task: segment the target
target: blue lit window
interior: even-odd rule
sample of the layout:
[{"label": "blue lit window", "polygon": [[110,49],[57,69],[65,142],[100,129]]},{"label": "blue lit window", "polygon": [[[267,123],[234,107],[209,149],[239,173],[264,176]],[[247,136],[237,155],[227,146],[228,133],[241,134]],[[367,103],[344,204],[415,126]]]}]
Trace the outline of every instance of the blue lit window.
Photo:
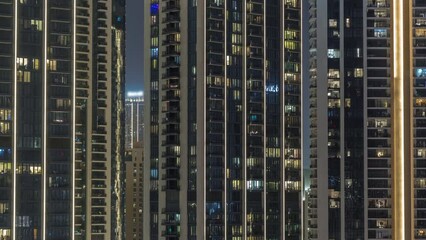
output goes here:
[{"label": "blue lit window", "polygon": [[250,116],[250,120],[254,122],[256,122],[258,119],[258,115],[253,114],[251,115]]},{"label": "blue lit window", "polygon": [[11,157],[11,149],[1,148],[0,149],[0,160],[9,160]]},{"label": "blue lit window", "polygon": [[328,49],[328,58],[340,58],[340,50],[338,49]]},{"label": "blue lit window", "polygon": [[158,169],[151,169],[151,178],[156,179],[158,178]]},{"label": "blue lit window", "polygon": [[159,4],[158,3],[155,3],[151,4],[151,14],[154,15],[158,14],[159,6]]},{"label": "blue lit window", "polygon": [[276,84],[272,84],[274,85],[267,85],[265,88],[266,92],[271,92],[275,93],[279,92],[279,86]]},{"label": "blue lit window", "polygon": [[156,48],[152,48],[151,51],[151,57],[156,58],[158,57],[158,50],[160,49]]},{"label": "blue lit window", "polygon": [[206,205],[206,214],[212,218],[216,218],[215,217],[220,215],[221,211],[221,203],[219,202],[207,202]]},{"label": "blue lit window", "polygon": [[416,77],[426,77],[426,68],[420,68],[416,70]]},{"label": "blue lit window", "polygon": [[374,36],[380,38],[386,37],[388,36],[387,31],[387,29],[374,29]]}]

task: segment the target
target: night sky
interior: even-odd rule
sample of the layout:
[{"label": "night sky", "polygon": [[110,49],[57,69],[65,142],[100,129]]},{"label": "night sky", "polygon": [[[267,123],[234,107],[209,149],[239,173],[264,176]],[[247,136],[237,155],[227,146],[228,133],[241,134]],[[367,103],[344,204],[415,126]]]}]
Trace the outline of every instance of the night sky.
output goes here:
[{"label": "night sky", "polygon": [[126,39],[126,91],[138,91],[143,90],[143,2],[146,0],[127,0],[127,4],[126,8],[127,12],[126,21],[126,28],[127,32]]}]

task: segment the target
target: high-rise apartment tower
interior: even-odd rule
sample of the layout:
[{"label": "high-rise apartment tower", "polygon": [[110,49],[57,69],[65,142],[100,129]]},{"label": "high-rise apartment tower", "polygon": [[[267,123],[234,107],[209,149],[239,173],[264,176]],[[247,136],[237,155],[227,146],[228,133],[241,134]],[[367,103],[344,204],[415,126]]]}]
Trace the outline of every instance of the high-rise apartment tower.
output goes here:
[{"label": "high-rise apartment tower", "polygon": [[[112,205],[121,201],[116,192],[111,190],[113,182],[118,182],[113,163],[120,161],[121,150],[116,144],[124,144],[114,137],[122,124],[118,117],[124,106],[124,101],[118,101],[123,83],[122,51],[123,45],[118,44],[125,35],[117,33],[124,28],[124,1],[90,0],[0,0],[0,239],[119,239],[122,234],[114,230],[121,227],[113,222],[122,221],[120,216],[111,216]],[[121,213],[118,208],[114,212]]]},{"label": "high-rise apartment tower", "polygon": [[311,99],[311,164],[312,172],[310,193],[308,197],[309,239],[422,239],[426,237],[426,130],[426,93],[424,89],[426,77],[426,63],[424,59],[426,55],[426,0],[347,0],[341,1],[311,0],[310,9]]},{"label": "high-rise apartment tower", "polygon": [[203,1],[181,0],[145,1],[145,82],[145,118],[144,197],[144,239],[301,239],[302,227],[301,95],[301,0],[274,1],[264,0],[207,0]]}]

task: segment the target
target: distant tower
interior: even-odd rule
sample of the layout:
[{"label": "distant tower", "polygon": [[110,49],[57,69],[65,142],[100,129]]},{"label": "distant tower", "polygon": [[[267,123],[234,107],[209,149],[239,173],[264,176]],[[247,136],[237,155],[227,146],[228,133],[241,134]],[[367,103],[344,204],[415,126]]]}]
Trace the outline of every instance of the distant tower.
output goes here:
[{"label": "distant tower", "polygon": [[143,123],[144,103],[144,96],[142,91],[138,92],[128,92],[126,98],[126,115],[125,119],[126,123],[125,139],[125,143],[126,149],[130,150],[133,149],[134,145],[135,144],[142,141],[143,139],[144,121]]},{"label": "distant tower", "polygon": [[144,199],[143,190],[144,186],[143,175],[143,146],[142,142],[138,142],[133,145],[132,149],[126,151],[128,154],[126,164],[126,189],[125,194],[126,204],[125,202],[126,208],[125,227],[126,235],[125,240],[138,240],[143,239],[143,203]]}]

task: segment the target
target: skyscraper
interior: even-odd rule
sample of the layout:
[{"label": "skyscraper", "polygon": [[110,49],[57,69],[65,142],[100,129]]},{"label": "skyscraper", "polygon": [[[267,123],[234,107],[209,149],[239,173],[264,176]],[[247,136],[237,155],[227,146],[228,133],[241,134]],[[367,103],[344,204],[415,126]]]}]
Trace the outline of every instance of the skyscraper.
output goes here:
[{"label": "skyscraper", "polygon": [[302,186],[301,117],[301,11],[301,1],[295,0],[277,1],[254,0],[244,1],[222,0],[190,1],[164,0],[145,1],[145,58],[145,130],[144,187],[144,239],[284,239],[301,239],[302,225],[302,207],[301,190]]},{"label": "skyscraper", "polygon": [[424,127],[426,112],[424,85],[425,81],[425,48],[426,26],[424,18],[426,11],[426,1],[381,0],[347,1],[334,1],[312,0],[310,8],[311,12],[310,46],[311,50],[311,159],[312,175],[309,199],[309,238],[317,239],[421,239],[426,237],[425,206],[425,136]]},{"label": "skyscraper", "polygon": [[125,215],[125,240],[138,240],[143,239],[143,203],[144,199],[143,190],[144,186],[143,177],[143,142],[139,142],[134,144],[131,150],[126,150],[127,155],[126,164],[126,179],[125,204],[126,208]]},{"label": "skyscraper", "polygon": [[128,92],[125,102],[125,115],[126,113],[125,122],[125,146],[127,150],[131,150],[137,142],[142,142],[143,138],[144,126],[143,114],[144,110],[144,101],[143,92],[141,91],[139,92]]},{"label": "skyscraper", "polygon": [[0,239],[113,239],[111,208],[113,194],[111,185],[115,178],[113,173],[112,156],[119,153],[112,149],[113,129],[117,128],[116,122],[112,123],[113,115],[121,109],[113,99],[119,95],[112,90],[119,88],[123,82],[111,68],[118,60],[114,59],[113,49],[122,49],[112,41],[112,28],[117,22],[113,20],[113,1],[59,0],[51,1],[19,0],[0,0]]}]

